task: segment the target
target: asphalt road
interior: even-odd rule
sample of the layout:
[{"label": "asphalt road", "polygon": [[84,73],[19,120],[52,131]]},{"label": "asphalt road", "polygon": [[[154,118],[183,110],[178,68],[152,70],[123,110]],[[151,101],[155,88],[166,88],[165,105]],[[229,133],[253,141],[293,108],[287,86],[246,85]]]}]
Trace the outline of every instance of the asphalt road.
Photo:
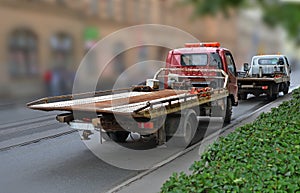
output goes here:
[{"label": "asphalt road", "polygon": [[[96,192],[98,193],[107,191],[116,185],[137,174],[142,171],[122,169],[108,164],[102,161],[92,153],[80,139],[77,132],[70,134],[43,140],[23,146],[12,148],[4,151],[0,151],[0,193],[14,193],[18,192],[27,193],[59,193],[79,193],[86,192],[91,193]],[[38,133],[43,129],[48,131],[63,129],[68,129],[65,125],[52,124],[49,115],[54,117],[54,113],[41,113],[37,111],[31,111],[20,106],[19,108],[3,109],[0,110],[0,132],[6,132],[17,127],[27,132],[20,134],[15,129],[16,139]],[[238,117],[251,112],[269,102],[263,97],[250,98],[246,101],[241,101],[238,107],[233,108],[233,120],[237,119]],[[34,129],[30,127],[33,123],[29,122],[33,117],[37,120],[42,119],[46,119],[46,121],[50,121],[50,125],[45,126],[36,124]],[[11,134],[10,138],[0,137],[3,143],[14,139]],[[291,86],[299,85],[299,78],[295,78]],[[15,122],[24,123],[19,125]],[[28,128],[24,129],[26,124]],[[152,187],[144,187],[148,189]]]},{"label": "asphalt road", "polygon": [[[42,192],[47,193],[68,192],[77,193],[86,192],[104,192],[109,189],[140,172],[140,171],[122,169],[117,167],[112,166],[102,161],[91,152],[80,139],[78,133],[73,133],[51,139],[39,141],[39,142],[23,146],[0,152],[0,182],[1,192],[6,193],[13,193],[18,192],[27,193]],[[261,97],[259,98],[251,98],[246,101],[241,101],[238,108],[234,108],[233,119],[235,119],[239,116],[249,112],[262,106],[267,103],[265,98]],[[57,125],[53,125],[55,128]]]}]

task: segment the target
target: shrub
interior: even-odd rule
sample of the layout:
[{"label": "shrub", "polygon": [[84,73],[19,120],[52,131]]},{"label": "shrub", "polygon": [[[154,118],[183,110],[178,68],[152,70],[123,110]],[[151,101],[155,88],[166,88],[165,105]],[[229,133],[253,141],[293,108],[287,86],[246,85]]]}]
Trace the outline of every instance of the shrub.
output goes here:
[{"label": "shrub", "polygon": [[293,192],[300,191],[300,94],[300,88],[293,91],[292,99],[284,102],[277,108],[272,108],[271,112],[267,113],[262,113],[253,123],[247,124],[237,129],[225,137],[221,137],[218,141],[210,146],[201,156],[200,161],[195,161],[190,169],[193,172],[189,175],[182,173],[175,173],[165,182],[161,188],[161,193],[172,192],[270,192]]}]

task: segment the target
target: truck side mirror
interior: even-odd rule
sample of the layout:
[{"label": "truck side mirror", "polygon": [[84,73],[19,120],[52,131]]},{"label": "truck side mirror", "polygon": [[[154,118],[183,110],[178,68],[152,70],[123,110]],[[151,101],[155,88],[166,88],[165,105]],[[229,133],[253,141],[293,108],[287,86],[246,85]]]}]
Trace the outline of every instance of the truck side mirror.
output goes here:
[{"label": "truck side mirror", "polygon": [[249,64],[248,63],[244,63],[243,68],[244,66],[244,71],[249,71]]},{"label": "truck side mirror", "polygon": [[278,62],[276,63],[279,65],[284,65],[284,61],[283,58],[279,58]]}]

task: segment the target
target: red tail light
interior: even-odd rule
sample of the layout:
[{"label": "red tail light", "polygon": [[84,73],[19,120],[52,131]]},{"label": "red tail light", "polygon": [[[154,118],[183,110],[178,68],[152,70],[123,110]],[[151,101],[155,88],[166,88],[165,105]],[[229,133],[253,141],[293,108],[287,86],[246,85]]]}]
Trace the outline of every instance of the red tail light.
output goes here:
[{"label": "red tail light", "polygon": [[154,126],[153,122],[138,122],[138,127],[140,128],[153,129],[154,127]]}]

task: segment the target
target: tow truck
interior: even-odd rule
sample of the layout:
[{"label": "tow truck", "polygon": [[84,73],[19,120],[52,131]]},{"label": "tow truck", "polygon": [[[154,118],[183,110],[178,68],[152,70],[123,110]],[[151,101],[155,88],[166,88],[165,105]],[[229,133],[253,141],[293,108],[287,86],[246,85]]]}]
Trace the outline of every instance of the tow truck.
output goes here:
[{"label": "tow truck", "polygon": [[67,111],[67,113],[58,114],[56,119],[60,122],[69,124],[71,128],[83,131],[82,138],[89,139],[89,136],[95,132],[100,132],[101,136],[105,136],[119,143],[125,143],[130,133],[137,133],[142,137],[148,137],[150,136],[156,140],[157,145],[165,144],[169,139],[176,138],[176,143],[183,147],[189,145],[193,138],[203,134],[198,124],[198,120],[219,119],[226,123],[230,123],[232,112],[232,106],[238,105],[236,68],[232,54],[228,49],[220,47],[220,43],[216,42],[209,42],[207,43],[186,43],[185,47],[176,49],[169,51],[166,61],[165,68],[162,68],[156,72],[152,79],[147,79],[145,85],[135,85],[130,88],[60,96],[48,97],[44,98],[28,103],[27,106],[32,109],[46,111]]},{"label": "tow truck", "polygon": [[250,66],[248,63],[244,63],[244,71],[239,73],[238,82],[238,88],[239,86],[238,93],[241,100],[247,100],[248,94],[252,94],[256,96],[256,97],[262,94],[266,94],[268,100],[275,100],[278,96],[279,92],[283,92],[283,94],[287,94],[289,89],[290,83],[290,75],[291,71],[289,63],[287,57],[284,55],[259,55],[253,56]]}]

